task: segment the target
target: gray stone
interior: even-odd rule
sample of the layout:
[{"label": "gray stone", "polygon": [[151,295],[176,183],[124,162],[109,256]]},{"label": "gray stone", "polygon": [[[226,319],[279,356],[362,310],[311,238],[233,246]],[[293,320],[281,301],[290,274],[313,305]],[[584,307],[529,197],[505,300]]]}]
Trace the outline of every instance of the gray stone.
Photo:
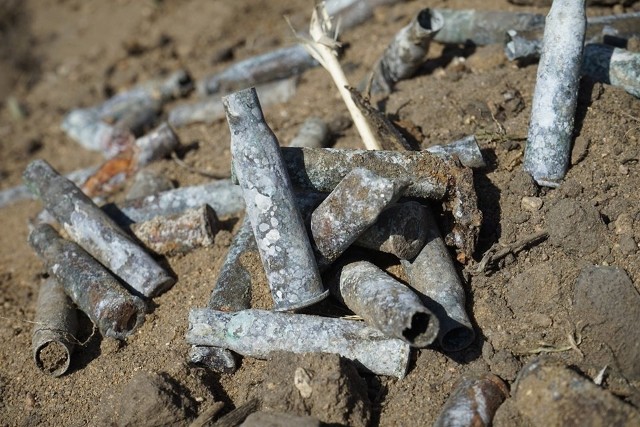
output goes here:
[{"label": "gray stone", "polygon": [[568,254],[579,256],[589,255],[596,251],[605,239],[606,228],[597,209],[588,204],[569,199],[562,199],[549,208],[547,216],[547,222],[549,233],[549,242],[553,245],[560,248]]},{"label": "gray stone", "polygon": [[640,331],[637,327],[640,323],[640,295],[623,269],[616,267],[605,267],[591,266],[583,269],[575,284],[573,300],[573,311],[574,324],[580,322],[585,326],[582,332],[583,341],[580,347],[585,355],[585,362],[597,370],[606,365],[619,372],[630,381],[640,381]]},{"label": "gray stone", "polygon": [[259,411],[252,414],[239,426],[242,427],[320,427],[321,423],[317,419],[306,416],[298,416],[290,414],[266,412]]}]

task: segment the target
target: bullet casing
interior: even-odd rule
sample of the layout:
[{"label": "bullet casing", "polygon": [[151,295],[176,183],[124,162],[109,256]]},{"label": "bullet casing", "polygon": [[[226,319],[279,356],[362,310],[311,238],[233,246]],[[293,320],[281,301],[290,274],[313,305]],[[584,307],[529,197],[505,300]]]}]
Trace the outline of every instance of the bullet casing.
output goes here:
[{"label": "bullet casing", "polygon": [[55,217],[71,238],[137,292],[146,297],[152,297],[168,289],[175,283],[175,279],[168,275],[162,267],[121,229],[74,184],[56,172],[49,164],[42,160],[36,160],[29,164],[23,175],[25,181],[30,190],[42,200],[47,211]]},{"label": "bullet casing", "polygon": [[554,0],[545,23],[542,54],[538,67],[536,83],[532,103],[532,109],[524,160],[524,168],[536,181],[539,185],[557,187],[565,176],[569,163],[583,52],[586,25],[585,0]]},{"label": "bullet casing", "polygon": [[96,111],[91,109],[76,109],[68,113],[64,118],[61,128],[67,135],[88,150],[102,152],[106,158],[111,158],[121,153],[132,146],[134,142],[134,136],[126,129],[103,122]]},{"label": "bullet casing", "polygon": [[231,135],[231,146],[232,160],[245,201],[246,213],[250,221],[274,300],[274,309],[280,311],[301,308],[315,303],[325,298],[328,293],[323,287],[311,245],[302,219],[295,202],[292,185],[283,163],[277,139],[265,122],[255,89],[247,89],[223,98]]},{"label": "bullet casing", "polygon": [[640,99],[640,53],[614,47],[602,44],[589,44],[585,46],[582,68],[582,73],[597,81],[623,88],[627,92]]},{"label": "bullet casing", "polygon": [[530,30],[542,28],[545,24],[545,15],[519,12],[474,10],[432,9],[443,16],[444,24],[442,28],[434,37],[435,41],[447,44],[463,44],[469,42],[478,45],[485,45],[504,42],[505,33],[509,30]]},{"label": "bullet casing", "polygon": [[385,178],[410,181],[404,193],[405,196],[422,197],[436,199],[443,199],[447,193],[449,185],[447,177],[449,166],[447,162],[429,153],[421,152],[410,152],[336,149],[328,148],[318,149],[304,148],[284,147],[280,149],[293,184],[302,189],[308,189],[321,192],[331,192],[348,173],[357,168],[365,168]]},{"label": "bullet casing", "polygon": [[296,136],[290,142],[289,146],[294,147],[323,148],[326,146],[331,136],[329,128],[323,120],[317,117],[309,117],[301,126]]},{"label": "bullet casing", "polygon": [[336,318],[326,318],[317,316],[276,312],[252,309],[231,313],[227,313],[208,309],[191,309],[189,317],[189,328],[187,332],[186,339],[189,344],[223,347],[247,356],[259,358],[268,358],[269,354],[276,351],[286,351],[296,353],[318,352],[338,354],[354,361],[359,368],[372,373],[402,378],[406,373],[409,359],[410,347],[402,341],[386,337],[376,329],[367,326],[363,323]]},{"label": "bullet casing", "polygon": [[205,204],[211,207],[221,219],[240,216],[244,210],[244,202],[241,189],[238,185],[234,185],[230,180],[216,180],[205,184],[178,188],[151,195],[143,198],[127,201],[117,206],[113,204],[105,205],[102,209],[118,224],[127,226],[133,223],[147,221],[158,216],[180,214],[186,210],[196,208]]},{"label": "bullet casing", "polygon": [[439,416],[435,422],[433,427],[446,427],[450,426],[469,427],[482,427],[492,425],[493,418],[498,408],[509,395],[509,391],[505,383],[498,376],[488,373],[484,375],[476,375],[465,377],[460,380],[442,408]]},{"label": "bullet casing", "polygon": [[142,299],[129,293],[113,275],[78,245],[64,239],[48,224],[38,225],[30,234],[29,243],[43,260],[49,273],[53,275],[64,288],[65,292],[99,329],[103,336],[119,339],[123,339],[130,335],[143,323],[145,314],[145,305]]},{"label": "bullet casing", "polygon": [[430,43],[433,37],[444,26],[444,19],[439,12],[427,8],[421,10],[411,23],[399,31],[376,64],[373,73],[371,90],[375,93],[390,93],[396,82],[412,77],[423,63],[428,52]]},{"label": "bullet casing", "polygon": [[450,255],[441,237],[436,224],[430,212],[424,225],[427,232],[426,244],[416,258],[411,261],[401,260],[407,274],[409,284],[422,298],[424,304],[438,318],[440,327],[438,337],[441,347],[446,351],[459,351],[469,346],[475,340],[475,333],[465,309],[465,292]]},{"label": "bullet casing", "polygon": [[180,143],[178,137],[167,123],[165,122],[152,131],[141,137],[136,139],[134,146],[135,157],[134,162],[137,170],[155,161],[166,157],[176,150]]},{"label": "bullet casing", "polygon": [[[227,312],[239,311],[250,308],[251,290],[251,273],[242,265],[241,258],[245,253],[258,251],[250,222],[245,218],[239,230],[233,239],[213,290],[207,308]],[[231,351],[217,347],[193,346],[189,356],[191,362],[217,372],[232,373],[237,369],[236,361]]]},{"label": "bullet casing", "polygon": [[374,224],[362,233],[353,244],[357,246],[392,254],[401,259],[413,259],[420,251],[426,242],[427,230],[424,225],[427,220],[426,208],[418,202],[410,201],[411,202],[396,203],[381,212]]},{"label": "bullet casing", "polygon": [[454,156],[458,159],[463,166],[471,168],[482,168],[486,166],[486,164],[483,157],[475,135],[470,135],[455,141],[441,145],[434,145],[426,148],[426,151],[443,158],[450,158]]},{"label": "bullet casing", "polygon": [[62,285],[55,278],[49,278],[41,284],[38,297],[32,337],[32,351],[35,364],[42,371],[55,377],[63,375],[69,368],[75,343],[78,326],[75,306],[65,293]]},{"label": "bullet casing", "polygon": [[368,228],[373,225],[382,211],[400,197],[402,190],[407,186],[407,182],[384,178],[364,168],[357,168],[349,172],[318,207],[313,212],[311,216],[310,227],[318,265],[321,270],[326,268],[334,261]]},{"label": "bullet casing", "polygon": [[[212,123],[225,117],[225,110],[221,99],[219,95],[212,95],[207,98],[195,103],[183,104],[173,108],[169,113],[168,121],[172,126],[179,127],[185,126],[194,123]],[[288,78],[264,83],[256,87],[261,101],[261,105],[265,107],[275,104],[287,102],[295,93],[297,88],[297,78]]]},{"label": "bullet casing", "polygon": [[182,97],[190,92],[193,88],[193,81],[186,70],[178,70],[165,79],[158,79],[147,81],[128,90],[118,93],[103,103],[94,108],[102,121],[113,123],[138,135],[156,122],[164,104],[172,99]]},{"label": "bullet casing", "polygon": [[203,96],[218,94],[227,94],[254,86],[287,78],[300,74],[306,70],[319,65],[300,44],[288,47],[282,48],[238,62],[219,73],[210,76],[198,82],[197,87],[199,94]]},{"label": "bullet casing", "polygon": [[199,247],[204,247],[213,245],[215,237],[220,228],[219,221],[212,208],[207,205],[203,205],[199,208],[187,210],[179,214],[167,216],[159,216],[147,221],[131,225],[131,230],[135,237],[154,253],[166,255],[174,255],[180,253],[185,253]]},{"label": "bullet casing", "polygon": [[215,285],[211,294],[208,306],[211,309],[230,312],[250,308],[251,290],[251,274],[242,264],[242,256],[250,252],[257,252],[258,250],[251,226],[250,221],[245,217],[239,230],[233,239]]},{"label": "bullet casing", "polygon": [[400,339],[415,347],[426,347],[434,341],[438,333],[439,326],[437,318],[423,305],[419,297],[410,289],[391,277],[374,265],[366,261],[361,261],[344,265],[339,274],[339,285],[335,287],[336,293],[349,309],[364,319],[366,323],[376,328],[389,337]]}]

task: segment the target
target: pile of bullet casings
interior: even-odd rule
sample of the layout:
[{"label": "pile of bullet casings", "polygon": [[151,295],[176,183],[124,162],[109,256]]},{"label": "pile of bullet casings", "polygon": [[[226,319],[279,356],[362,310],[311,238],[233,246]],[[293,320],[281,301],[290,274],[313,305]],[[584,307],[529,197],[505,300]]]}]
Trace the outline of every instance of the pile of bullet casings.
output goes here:
[{"label": "pile of bullet casings", "polygon": [[[34,358],[42,369],[58,377],[68,369],[77,326],[73,303],[86,314],[104,336],[124,339],[143,323],[146,301],[170,288],[176,282],[147,251],[168,255],[212,243],[221,217],[246,215],[232,243],[206,308],[190,310],[187,342],[192,345],[189,361],[217,371],[232,372],[237,368],[234,353],[263,359],[275,351],[336,353],[352,360],[364,371],[401,378],[406,374],[411,347],[423,348],[437,340],[444,351],[460,351],[471,344],[476,336],[465,309],[465,293],[453,261],[426,200],[442,200],[453,221],[445,240],[468,258],[473,250],[481,216],[474,214],[476,193],[469,191],[468,168],[484,166],[474,137],[424,151],[377,151],[324,149],[328,131],[322,120],[310,119],[289,147],[282,147],[265,122],[258,95],[268,103],[285,101],[295,89],[295,81],[286,79],[318,64],[298,45],[243,62],[198,84],[199,93],[210,95],[259,84],[260,90],[248,89],[171,110],[168,121],[173,127],[226,116],[231,132],[233,179],[160,192],[119,205],[98,206],[88,197],[110,191],[150,162],[175,150],[179,141],[166,123],[143,137],[135,138],[170,99],[188,93],[193,84],[184,70],[159,83],[142,85],[95,108],[71,111],[62,128],[87,148],[103,151],[109,159],[81,188],[42,161],[32,162],[24,173],[25,182],[64,232],[65,238],[48,223],[34,225],[28,241],[45,263],[51,277],[41,288],[33,340]],[[638,56],[603,44],[584,45],[585,32],[595,41],[604,24],[638,22],[638,15],[585,20],[583,1],[555,0],[546,21],[542,15],[423,9],[412,23],[400,32],[373,70],[372,90],[390,94],[396,81],[410,77],[424,59],[430,41],[485,44],[500,42],[508,31],[507,56],[512,60],[541,56],[524,167],[540,185],[557,186],[566,173],[580,73],[623,87],[638,97]],[[272,311],[251,309],[251,274],[241,263],[242,255],[253,250],[259,252],[274,302]],[[488,376],[464,380],[456,394],[473,393],[476,387],[496,407],[509,394],[501,380]],[[294,312],[322,301],[329,293],[365,322]],[[353,247],[390,253],[400,261],[408,286],[368,261],[366,253]],[[355,14],[350,21],[355,25],[361,17]],[[544,40],[537,39],[544,28]]]},{"label": "pile of bullet casings", "polygon": [[[422,166],[430,162],[444,166],[447,162],[428,152],[399,152],[298,148],[281,148],[264,120],[255,90],[244,90],[224,98],[230,128],[233,166],[246,206],[245,222],[234,240],[207,309],[192,310],[187,340],[190,344],[230,349],[245,355],[263,357],[276,350],[300,352],[318,351],[337,353],[356,361],[370,372],[402,377],[406,371],[410,345],[424,347],[438,337],[444,346],[451,349],[465,348],[473,340],[474,334],[464,308],[464,293],[448,253],[426,208],[415,201],[396,203],[402,195],[417,197],[444,193],[433,173]],[[330,280],[332,293],[368,324],[342,319],[280,312],[292,311],[312,305],[326,297],[328,292],[319,274],[327,270],[352,244],[390,252],[405,260],[411,286],[438,308],[439,319],[422,302],[416,293],[369,262],[346,262]],[[274,301],[274,312],[249,309],[249,275],[239,273],[238,260],[241,254],[256,246],[261,257]],[[194,349],[194,358],[200,358],[218,369],[230,372],[236,366],[228,353],[215,362],[211,353],[222,354],[218,350]],[[432,280],[431,270],[440,272],[443,280]],[[295,193],[294,188],[308,191]]]}]

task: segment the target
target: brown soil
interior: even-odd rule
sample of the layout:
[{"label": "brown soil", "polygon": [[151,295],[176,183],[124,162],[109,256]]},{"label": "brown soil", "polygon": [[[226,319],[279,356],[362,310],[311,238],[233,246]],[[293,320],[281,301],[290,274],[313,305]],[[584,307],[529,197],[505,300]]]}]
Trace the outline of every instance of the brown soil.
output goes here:
[{"label": "brown soil", "polygon": [[[536,231],[548,230],[550,239],[524,251],[506,256],[487,274],[465,275],[469,313],[476,327],[478,340],[463,352],[446,354],[436,347],[418,351],[406,379],[366,377],[373,425],[427,425],[434,420],[458,379],[466,373],[490,371],[511,384],[523,365],[544,349],[554,349],[553,357],[593,378],[606,362],[610,367],[603,386],[631,404],[640,405],[640,380],[629,366],[616,366],[617,351],[638,351],[637,346],[597,345],[607,330],[589,328],[588,309],[573,309],[576,281],[582,269],[595,264],[614,266],[626,271],[636,291],[640,290],[640,165],[640,102],[619,88],[583,82],[580,89],[573,163],[564,184],[557,190],[538,190],[520,170],[537,66],[519,68],[506,60],[500,46],[453,48],[435,44],[418,76],[400,83],[383,108],[425,147],[476,134],[489,166],[474,173],[479,204],[484,215],[476,261],[494,244],[509,245]],[[185,66],[197,80],[238,60],[293,42],[283,15],[288,15],[295,28],[305,28],[310,12],[309,0],[269,1],[234,0],[118,1],[44,0],[2,2],[0,13],[0,55],[0,100],[14,97],[27,115],[20,120],[7,108],[0,108],[0,190],[20,184],[23,170],[32,159],[44,158],[62,173],[101,163],[100,155],[83,150],[59,129],[64,114],[73,108],[94,105],[115,92]],[[189,308],[205,306],[236,227],[219,233],[213,246],[165,259],[179,280],[171,290],[156,298],[143,326],[125,343],[101,338],[87,328],[80,335],[70,372],[57,379],[44,374],[33,364],[30,345],[36,299],[44,267],[27,244],[28,220],[42,209],[37,201],[24,201],[0,209],[0,425],[94,425],[103,419],[105,409],[140,372],[157,374],[171,383],[171,391],[159,393],[162,403],[182,398],[190,403],[182,416],[196,416],[217,401],[225,402],[224,414],[268,387],[264,373],[287,371],[277,363],[245,358],[235,375],[212,374],[185,364],[188,347],[184,339]],[[360,82],[390,39],[422,6],[544,11],[536,8],[519,8],[503,0],[476,2],[469,0],[433,0],[380,8],[369,22],[342,35],[347,47],[342,60],[350,82]],[[348,115],[326,71],[314,68],[301,77],[296,95],[288,102],[265,109],[268,123],[282,142],[292,139],[301,123],[312,114],[330,121],[344,120]],[[194,167],[214,173],[229,174],[229,136],[226,121],[208,125],[193,125],[177,131],[183,144],[198,145],[183,160]],[[169,159],[150,166],[182,187],[207,181],[205,177],[187,171]],[[253,253],[244,262],[255,271],[254,307],[270,307],[266,280]],[[335,140],[336,147],[361,148],[355,128],[347,128]],[[597,304],[601,312],[616,307],[639,311],[638,305]],[[615,291],[604,295],[582,290],[580,295],[617,298]],[[612,8],[591,8],[589,14],[612,14]],[[621,361],[639,360],[626,352]],[[608,339],[626,336],[617,329]],[[599,313],[600,318],[626,319]]]}]

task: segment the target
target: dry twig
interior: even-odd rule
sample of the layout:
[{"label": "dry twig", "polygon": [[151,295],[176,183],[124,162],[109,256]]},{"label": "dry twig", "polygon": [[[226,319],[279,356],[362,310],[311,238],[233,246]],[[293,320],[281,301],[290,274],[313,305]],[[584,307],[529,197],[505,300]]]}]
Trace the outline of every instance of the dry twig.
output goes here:
[{"label": "dry twig", "polygon": [[484,255],[480,262],[473,268],[466,270],[472,275],[478,275],[482,273],[486,273],[490,268],[495,266],[495,263],[510,254],[516,255],[517,254],[525,249],[542,242],[548,238],[548,231],[541,231],[529,235],[509,245],[501,245],[498,243],[494,244]]},{"label": "dry twig", "polygon": [[329,72],[352,117],[358,131],[366,148],[370,150],[380,150],[381,147],[367,121],[352,99],[349,89],[350,86],[337,58],[337,50],[342,45],[337,41],[338,31],[337,25],[334,29],[333,22],[327,12],[323,2],[318,2],[315,7],[312,15],[309,32],[310,38],[298,34],[298,38],[310,54],[315,59]]}]

